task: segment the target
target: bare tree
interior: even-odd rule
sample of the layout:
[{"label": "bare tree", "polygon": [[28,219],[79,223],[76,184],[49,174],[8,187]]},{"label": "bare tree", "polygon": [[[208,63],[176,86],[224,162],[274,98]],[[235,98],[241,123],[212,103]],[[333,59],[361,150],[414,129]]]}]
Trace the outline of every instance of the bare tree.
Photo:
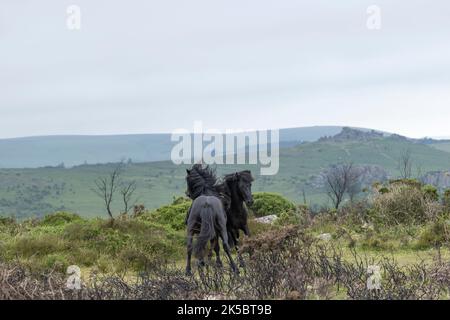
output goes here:
[{"label": "bare tree", "polygon": [[302,194],[303,200],[304,205],[307,205],[307,200],[305,188],[303,186],[302,190]]},{"label": "bare tree", "polygon": [[411,151],[408,147],[407,149],[405,149],[401,152],[399,160],[399,164],[400,178],[405,179],[410,179],[412,176],[412,167],[413,163],[412,160]]},{"label": "bare tree", "polygon": [[96,189],[95,187],[94,192],[103,200],[107,213],[113,221],[114,219],[111,208],[111,204],[113,200],[114,195],[117,189],[120,184],[120,177],[123,167],[123,163],[121,162],[108,174],[106,176],[97,178],[95,181]]},{"label": "bare tree", "polygon": [[329,168],[326,174],[326,183],[327,193],[333,204],[337,210],[344,199],[345,194],[349,191],[353,193],[352,188],[358,181],[360,176],[360,172],[354,168],[353,163],[347,163],[335,165]]},{"label": "bare tree", "polygon": [[132,182],[122,183],[121,187],[120,192],[124,206],[123,214],[127,214],[132,207],[136,204],[136,200],[135,198],[132,202],[133,195],[137,188],[136,181],[130,181]]},{"label": "bare tree", "polygon": [[347,192],[350,202],[353,203],[356,197],[360,192],[361,194],[362,188],[361,183],[359,178],[360,174],[355,171],[354,174],[356,175],[354,180],[355,181],[351,181],[349,186],[347,188]]}]

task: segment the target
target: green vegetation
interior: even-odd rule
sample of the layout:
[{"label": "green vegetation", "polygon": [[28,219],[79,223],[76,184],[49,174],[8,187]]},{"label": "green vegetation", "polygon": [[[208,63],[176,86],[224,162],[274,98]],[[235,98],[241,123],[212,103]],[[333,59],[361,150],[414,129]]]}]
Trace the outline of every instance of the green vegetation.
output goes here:
[{"label": "green vegetation", "polygon": [[27,220],[19,222],[4,217],[0,222],[0,259],[8,261],[16,260],[36,271],[40,271],[55,268],[60,271],[64,271],[69,265],[75,264],[85,268],[93,268],[102,272],[115,272],[130,269],[138,270],[144,268],[146,264],[157,259],[161,261],[171,261],[179,259],[184,251],[185,238],[183,229],[184,219],[189,203],[185,200],[177,199],[174,204],[165,206],[157,210],[146,212],[137,218],[124,215],[113,221],[98,219],[85,219],[73,214],[61,212],[45,216],[42,220]]},{"label": "green vegetation", "polygon": [[[75,264],[81,267],[108,273],[129,270],[141,270],[155,261],[164,261],[178,264],[183,263],[185,251],[185,232],[184,220],[191,201],[185,197],[174,198],[172,203],[153,210],[145,210],[135,215],[122,215],[114,220],[95,218],[87,219],[71,213],[59,212],[45,216],[41,219],[28,219],[20,222],[10,218],[0,218],[0,259],[6,261],[18,261],[34,270],[40,271],[52,268],[63,272],[69,265]],[[439,250],[439,254],[448,255],[448,230],[450,224],[448,207],[439,199],[430,196],[430,188],[410,180],[396,180],[382,186],[378,185],[372,190],[371,200],[347,204],[338,210],[324,210],[314,213],[305,205],[297,206],[279,194],[269,193],[255,193],[252,211],[256,217],[275,214],[279,217],[274,224],[262,224],[250,219],[249,224],[253,236],[276,230],[283,226],[296,225],[313,237],[326,233],[331,235],[334,244],[342,250],[356,250],[368,255],[391,254],[400,257],[400,261],[414,261],[421,255],[427,259],[433,259],[432,250]],[[382,187],[387,192],[378,192]]]},{"label": "green vegetation", "polygon": [[252,207],[252,212],[256,217],[260,217],[274,214],[278,216],[286,212],[291,211],[295,209],[295,205],[290,201],[286,199],[282,196],[280,194],[263,192],[264,193],[258,193],[254,194],[254,203]]},{"label": "green vegetation", "polygon": [[[367,199],[356,202],[348,202],[337,210],[329,209],[313,212],[307,205],[296,205],[279,194],[269,193],[256,193],[249,225],[252,236],[243,240],[242,250],[247,266],[246,272],[238,278],[231,276],[226,266],[217,274],[209,269],[202,280],[184,277],[185,241],[184,220],[191,201],[185,197],[174,198],[171,204],[152,210],[139,210],[130,215],[123,214],[112,220],[97,218],[86,219],[68,212],[58,212],[39,219],[16,220],[9,218],[0,218],[0,262],[13,263],[39,274],[48,273],[64,275],[68,265],[79,265],[87,282],[91,275],[100,274],[107,276],[122,275],[111,283],[121,284],[114,290],[122,298],[130,298],[129,293],[120,291],[124,284],[136,285],[136,293],[147,294],[147,298],[191,297],[198,288],[212,279],[223,286],[240,286],[243,297],[306,299],[381,298],[396,296],[400,298],[423,297],[423,273],[429,277],[427,286],[434,286],[428,298],[446,298],[439,284],[447,280],[445,263],[450,257],[449,244],[450,212],[445,200],[449,193],[436,197],[435,189],[410,179],[374,184]],[[383,274],[383,291],[366,291],[364,286],[368,265],[379,265]],[[279,218],[272,224],[257,223],[256,217],[275,213]],[[174,280],[181,281],[188,292],[166,290]],[[151,283],[152,290],[142,291],[141,282]],[[344,289],[337,288],[329,276],[336,277]],[[163,289],[167,296],[161,297],[157,288]],[[209,291],[196,292],[201,298]],[[295,289],[285,286],[286,279]],[[100,293],[108,296],[111,291]],[[267,271],[276,270],[276,275]],[[355,284],[355,278],[362,283]],[[293,281],[299,280],[298,287]],[[400,283],[391,283],[402,279]]]},{"label": "green vegetation", "polygon": [[[253,192],[274,192],[279,193],[296,203],[320,206],[327,204],[328,199],[325,191],[318,178],[323,171],[333,164],[345,161],[351,161],[357,166],[379,166],[391,177],[399,176],[398,161],[402,150],[409,149],[414,163],[413,171],[420,165],[422,173],[447,169],[450,162],[450,153],[439,150],[431,146],[394,137],[374,137],[366,140],[351,139],[345,140],[326,140],[300,144],[293,147],[281,148],[280,153],[280,169],[278,174],[273,176],[260,176],[257,165],[217,167],[218,175],[236,170],[250,169],[256,178],[253,187]],[[0,169],[0,215],[20,219],[31,217],[41,217],[57,211],[74,212],[84,217],[105,217],[105,212],[101,201],[93,192],[95,178],[103,175],[110,171],[114,164],[103,164],[101,165],[83,165],[71,168],[60,167],[32,169]],[[136,181],[137,185],[136,196],[146,208],[155,209],[169,202],[174,198],[184,194],[185,188],[185,166],[176,166],[169,161],[163,162],[139,163],[127,163],[123,176],[124,180]],[[113,201],[113,209],[118,215],[123,205],[118,198]],[[419,173],[413,172],[414,177]]]},{"label": "green vegetation", "polygon": [[185,229],[185,221],[187,213],[191,204],[191,200],[187,198],[180,197],[180,198],[175,199],[171,205],[167,205],[145,214],[141,215],[138,219],[144,220],[163,225],[166,225],[173,229],[177,231]]},{"label": "green vegetation", "polygon": [[433,143],[431,146],[439,150],[447,152],[450,152],[450,141],[449,143],[448,140],[445,142],[441,142]]}]

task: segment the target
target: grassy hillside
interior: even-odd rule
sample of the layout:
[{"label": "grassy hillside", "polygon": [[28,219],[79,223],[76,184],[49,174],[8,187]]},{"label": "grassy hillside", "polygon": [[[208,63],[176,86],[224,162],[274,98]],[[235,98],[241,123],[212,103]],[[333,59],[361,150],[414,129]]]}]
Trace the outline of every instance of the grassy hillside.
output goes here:
[{"label": "grassy hillside", "polygon": [[432,148],[433,147],[439,150],[447,152],[450,152],[450,142],[442,142],[440,143],[436,143],[432,144]]},{"label": "grassy hillside", "polygon": [[[32,168],[48,166],[56,166],[62,163],[69,167],[86,163],[92,164],[114,162],[124,159],[131,159],[135,162],[148,162],[169,160],[171,150],[174,144],[170,139],[170,134],[132,134],[130,135],[88,136],[50,136],[7,139],[0,139],[0,168]],[[343,128],[335,126],[318,126],[316,127],[308,127],[284,129],[280,130],[280,137],[281,145],[290,146],[300,141],[314,141],[323,136],[336,135]]]},{"label": "grassy hillside", "polygon": [[[450,154],[427,145],[416,143],[396,137],[380,138],[364,140],[344,140],[340,141],[330,140],[302,144],[294,147],[281,149],[280,156],[280,170],[276,176],[259,176],[258,166],[234,166],[218,167],[218,174],[246,168],[252,170],[256,179],[252,190],[257,191],[279,192],[296,202],[303,202],[302,190],[305,190],[308,203],[326,203],[326,197],[323,190],[311,183],[312,178],[332,164],[344,161],[352,161],[358,165],[378,165],[384,168],[392,178],[398,175],[397,165],[399,156],[403,150],[410,149],[415,165],[420,166],[422,172],[450,169]],[[92,190],[95,178],[107,174],[113,167],[112,163],[102,165],[86,165],[70,168],[6,169],[0,169],[0,214],[4,216],[14,216],[20,218],[31,216],[41,216],[59,210],[67,210],[88,217],[104,215],[101,201]],[[148,208],[155,208],[171,201],[175,197],[185,193],[185,166],[176,166],[167,161],[160,162],[128,164],[124,173],[124,179],[136,180],[138,201]],[[120,202],[116,201],[114,206],[117,213],[120,209]]]}]

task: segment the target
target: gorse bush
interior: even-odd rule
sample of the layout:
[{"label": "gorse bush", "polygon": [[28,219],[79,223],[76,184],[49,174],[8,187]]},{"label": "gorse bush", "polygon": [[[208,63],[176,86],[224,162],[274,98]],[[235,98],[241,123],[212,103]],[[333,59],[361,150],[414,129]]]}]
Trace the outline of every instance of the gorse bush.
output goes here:
[{"label": "gorse bush", "polygon": [[169,226],[175,230],[185,230],[185,221],[186,215],[191,205],[191,199],[181,197],[174,200],[172,204],[161,207],[153,211],[148,212],[140,216],[140,219],[156,223],[163,225]]},{"label": "gorse bush", "polygon": [[260,217],[274,214],[279,216],[286,212],[293,211],[296,209],[295,205],[290,201],[278,194],[274,193],[261,192],[263,193],[255,193],[253,197],[254,201],[251,210],[256,217]]},{"label": "gorse bush", "polygon": [[40,222],[41,225],[57,226],[76,221],[80,221],[82,219],[79,215],[67,212],[55,212],[57,213],[50,214],[45,216]]},{"label": "gorse bush", "polygon": [[439,196],[438,189],[432,185],[426,185],[422,187],[422,191],[424,195],[425,198],[432,201],[436,201],[436,203],[439,199]]},{"label": "gorse bush", "polygon": [[427,200],[433,200],[434,196],[434,191],[429,188],[422,189],[421,185],[418,185],[414,180],[405,182],[403,180],[392,182],[389,186],[389,192],[380,193],[378,192],[374,195],[371,209],[369,210],[371,218],[377,223],[384,225],[413,224],[418,224],[423,223],[427,220],[426,209],[426,204]]}]

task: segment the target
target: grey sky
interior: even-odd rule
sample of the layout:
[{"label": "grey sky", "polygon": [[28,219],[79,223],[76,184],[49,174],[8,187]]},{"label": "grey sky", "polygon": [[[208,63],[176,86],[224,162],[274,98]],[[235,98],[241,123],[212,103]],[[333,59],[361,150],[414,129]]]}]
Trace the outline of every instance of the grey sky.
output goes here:
[{"label": "grey sky", "polygon": [[[450,4],[448,0],[421,1],[407,0],[386,1],[216,0],[132,0],[128,1],[96,0],[1,0],[0,8],[0,137],[57,134],[97,134],[169,132],[177,128],[192,129],[194,120],[201,120],[206,128],[249,129],[322,125],[345,125],[374,128],[412,136],[450,136]],[[382,30],[369,31],[366,26],[366,8],[374,3],[381,8]],[[66,9],[71,3],[81,7],[81,31],[69,31],[66,26]]]}]

